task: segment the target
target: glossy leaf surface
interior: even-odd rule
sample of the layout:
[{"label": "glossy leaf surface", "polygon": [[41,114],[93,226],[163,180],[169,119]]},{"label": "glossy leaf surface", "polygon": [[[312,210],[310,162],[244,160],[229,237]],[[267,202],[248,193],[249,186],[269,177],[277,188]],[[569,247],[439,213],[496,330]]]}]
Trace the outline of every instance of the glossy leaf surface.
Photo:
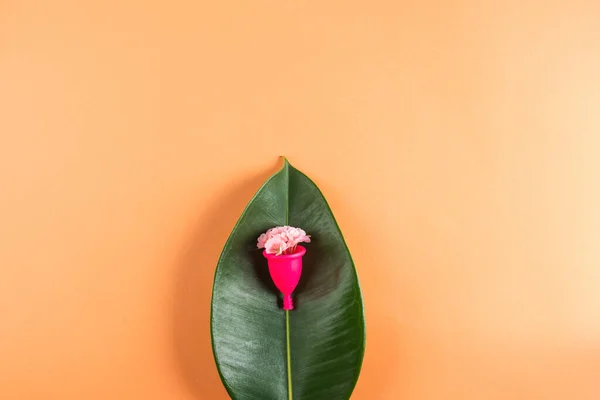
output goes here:
[{"label": "glossy leaf surface", "polygon": [[[290,165],[286,160],[282,169],[266,181],[247,206],[226,243],[218,263],[214,281],[211,314],[211,332],[214,355],[221,378],[230,396],[238,400],[348,400],[359,375],[364,352],[365,330],[362,300],[355,268],[340,230],[322,193],[308,177]],[[303,261],[303,274],[294,295],[295,309],[287,313],[282,309],[281,296],[270,279],[266,261],[256,246],[256,238],[270,227],[290,224],[304,229],[313,237]]]}]

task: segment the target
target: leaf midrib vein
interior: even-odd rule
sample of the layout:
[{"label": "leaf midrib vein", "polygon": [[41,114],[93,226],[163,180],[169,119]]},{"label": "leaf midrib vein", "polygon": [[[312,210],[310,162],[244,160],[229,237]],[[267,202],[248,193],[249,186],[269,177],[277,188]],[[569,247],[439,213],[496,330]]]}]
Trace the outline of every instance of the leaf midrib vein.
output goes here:
[{"label": "leaf midrib vein", "polygon": [[[289,314],[289,310],[285,310],[286,334],[286,348],[287,368],[288,390],[288,400],[293,400],[292,372],[291,371],[291,348],[290,337]],[[288,161],[284,159],[285,176],[286,184],[286,198],[285,221],[285,225],[289,225],[289,192],[290,188],[289,179],[289,166]]]}]

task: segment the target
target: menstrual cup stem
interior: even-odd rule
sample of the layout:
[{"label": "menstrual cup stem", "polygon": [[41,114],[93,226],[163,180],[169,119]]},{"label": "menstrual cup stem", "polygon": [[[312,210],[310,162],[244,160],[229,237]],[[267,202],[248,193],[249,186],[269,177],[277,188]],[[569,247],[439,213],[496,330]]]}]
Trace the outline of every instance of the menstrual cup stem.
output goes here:
[{"label": "menstrual cup stem", "polygon": [[293,310],[294,307],[291,295],[284,295],[283,302],[283,306],[284,310]]}]

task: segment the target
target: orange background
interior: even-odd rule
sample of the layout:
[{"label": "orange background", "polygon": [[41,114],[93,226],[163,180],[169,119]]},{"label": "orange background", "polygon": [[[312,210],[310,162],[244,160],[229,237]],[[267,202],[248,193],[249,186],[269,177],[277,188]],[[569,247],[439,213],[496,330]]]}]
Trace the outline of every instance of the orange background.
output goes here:
[{"label": "orange background", "polygon": [[0,1],[0,399],[226,400],[211,355],[208,326],[210,291],[215,265],[224,242],[247,201],[285,156],[320,185],[340,222],[358,267],[366,305],[368,343],[364,367],[353,400],[463,400],[550,399],[597,400],[600,395],[600,7],[599,1],[308,1],[304,0],[200,1]]}]

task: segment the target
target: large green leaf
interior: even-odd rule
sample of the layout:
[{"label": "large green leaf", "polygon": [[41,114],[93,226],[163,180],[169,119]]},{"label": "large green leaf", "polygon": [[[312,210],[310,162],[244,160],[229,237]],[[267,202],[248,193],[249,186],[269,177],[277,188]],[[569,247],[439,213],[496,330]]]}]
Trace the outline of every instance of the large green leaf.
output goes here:
[{"label": "large green leaf", "polygon": [[[211,331],[214,356],[222,380],[231,398],[239,400],[343,400],[349,398],[358,378],[364,353],[365,333],[363,306],[356,270],[340,230],[322,193],[308,177],[293,167],[285,159],[283,168],[266,181],[247,206],[226,243],[218,263],[214,281],[211,314]],[[270,227],[290,224],[304,229],[313,236],[303,260],[303,274],[294,295],[295,310],[287,312],[282,309],[281,296],[270,279],[266,261],[256,246],[256,238]]]}]

